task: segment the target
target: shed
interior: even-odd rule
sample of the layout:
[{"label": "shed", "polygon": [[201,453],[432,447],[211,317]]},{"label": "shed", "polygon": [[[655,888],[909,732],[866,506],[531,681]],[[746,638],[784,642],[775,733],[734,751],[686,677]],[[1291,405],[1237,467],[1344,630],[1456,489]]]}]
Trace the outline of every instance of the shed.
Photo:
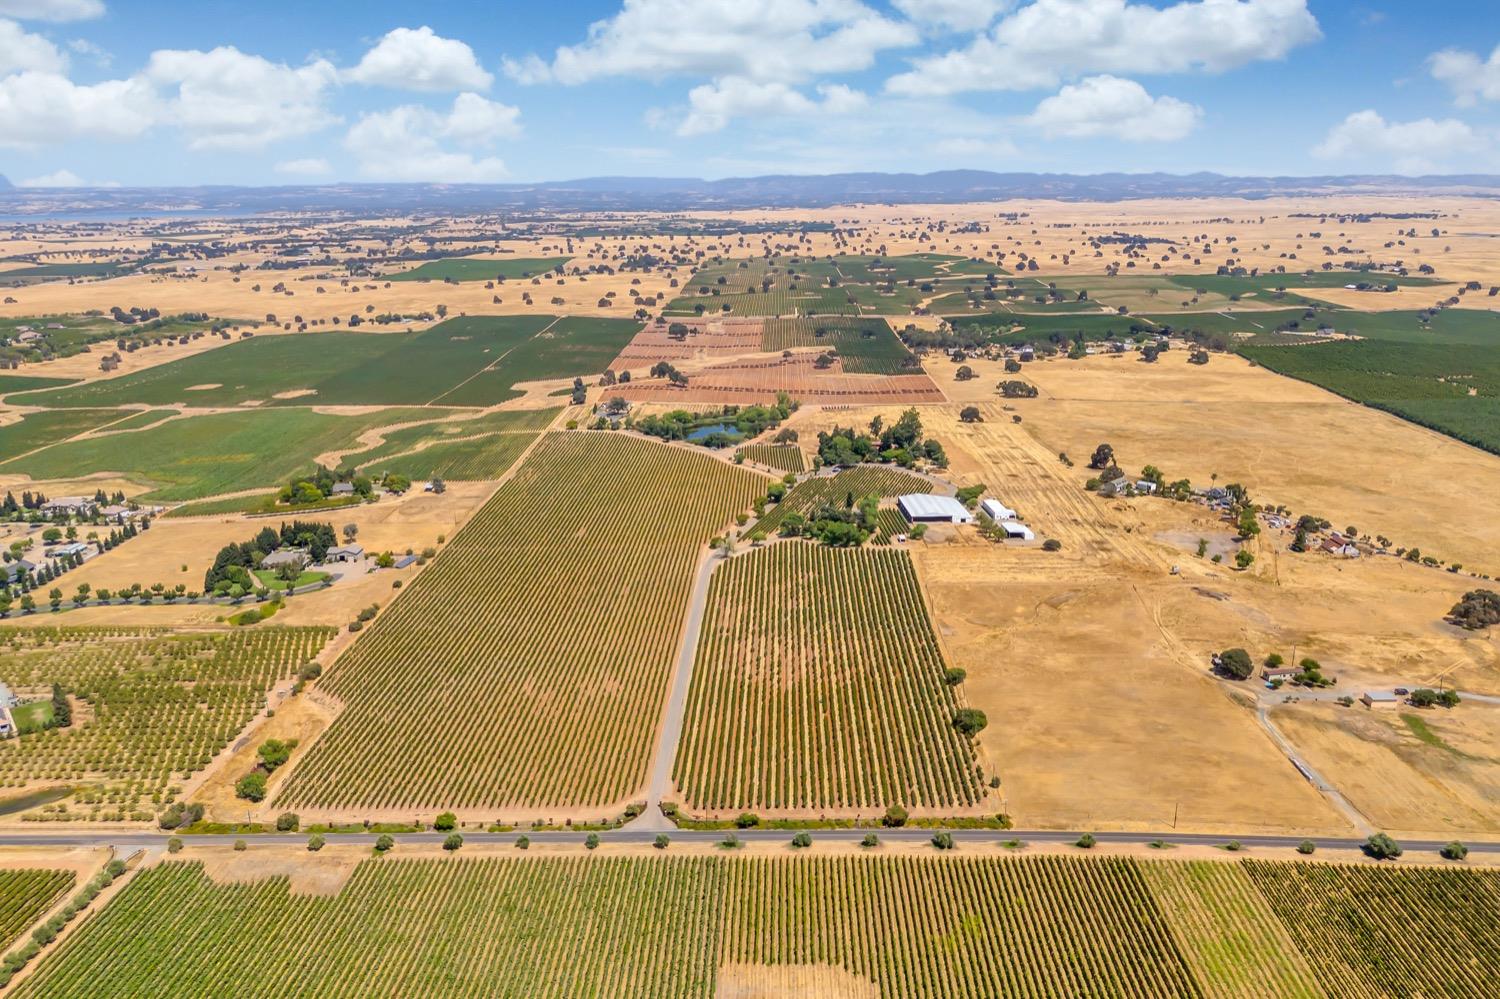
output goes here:
[{"label": "shed", "polygon": [[980,504],[982,511],[998,524],[1004,521],[1013,520],[1017,517],[1016,511],[1009,509],[996,499],[986,498]]},{"label": "shed", "polygon": [[1026,525],[1018,521],[1012,519],[999,522],[998,527],[1005,532],[1007,538],[1031,541],[1035,540],[1034,532]]},{"label": "shed", "polygon": [[914,523],[945,523],[966,524],[972,522],[972,515],[965,506],[953,497],[922,494],[910,494],[898,497],[898,506],[908,521]]},{"label": "shed", "polygon": [[1367,708],[1374,708],[1375,706],[1392,707],[1399,704],[1399,697],[1391,691],[1365,691],[1360,698],[1361,702],[1365,704]]}]

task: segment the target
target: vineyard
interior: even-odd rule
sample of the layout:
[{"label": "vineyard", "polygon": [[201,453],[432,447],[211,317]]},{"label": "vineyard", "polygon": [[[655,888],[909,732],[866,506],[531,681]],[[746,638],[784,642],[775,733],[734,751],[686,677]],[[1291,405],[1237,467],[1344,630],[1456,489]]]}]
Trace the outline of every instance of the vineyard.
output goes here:
[{"label": "vineyard", "polygon": [[643,782],[696,562],[703,545],[765,490],[762,476],[687,450],[614,434],[551,433],[429,567],[326,674],[322,685],[347,707],[289,780],[282,797],[288,805],[308,808],[363,807],[412,809],[603,806],[624,799]]},{"label": "vineyard", "polygon": [[46,806],[41,816],[47,820],[149,820],[175,784],[207,765],[251,720],[276,682],[291,676],[333,636],[330,628],[258,628],[254,630],[167,635],[136,629],[38,628],[0,630],[0,674],[17,693],[48,696],[54,683],[79,702],[72,725],[0,742],[0,786],[16,788],[42,782],[80,785],[68,804]]},{"label": "vineyard", "polygon": [[842,470],[831,476],[821,475],[804,479],[789,491],[782,501],[774,506],[755,525],[769,535],[776,532],[787,515],[794,513],[806,515],[823,502],[845,504],[852,498],[855,503],[866,496],[875,495],[883,498],[915,493],[931,493],[932,485],[928,479],[888,466],[868,464]]},{"label": "vineyard", "polygon": [[[1123,857],[667,856],[644,858],[528,856],[366,860],[336,896],[292,894],[285,876],[243,883],[214,883],[197,864],[170,861],[144,870],[98,915],[38,962],[35,974],[14,987],[18,997],[178,995],[359,997],[381,995],[599,995],[708,999],[722,969],[746,969],[771,982],[774,969],[835,969],[888,997],[1093,996],[1137,997],[1428,996],[1483,999],[1494,994],[1496,912],[1492,871],[1352,868],[1312,863],[1139,861]],[[1344,953],[1349,931],[1368,922],[1384,925],[1383,948]],[[1304,899],[1298,911],[1272,913],[1258,893],[1287,888]],[[1433,916],[1442,933],[1408,923],[1412,916]],[[1289,942],[1279,919],[1308,928]],[[1445,885],[1429,902],[1421,894],[1434,882]],[[1333,889],[1326,901],[1313,886]]]},{"label": "vineyard", "polygon": [[0,869],[0,954],[4,951],[51,907],[74,885],[75,877],[72,871],[52,869]]},{"label": "vineyard", "polygon": [[785,472],[800,473],[806,469],[801,449],[794,445],[748,445],[741,448],[740,452],[746,460],[753,461]]},{"label": "vineyard", "polygon": [[1308,960],[1329,996],[1339,999],[1374,995],[1493,996],[1500,977],[1500,872],[1441,869],[1400,869],[1319,865],[1290,865],[1251,861],[1244,868]]},{"label": "vineyard", "polygon": [[714,574],[674,777],[687,805],[696,810],[858,809],[867,813],[895,805],[935,808],[976,805],[985,796],[970,742],[951,725],[957,706],[910,558],[897,550],[841,550],[784,542],[728,561]]}]

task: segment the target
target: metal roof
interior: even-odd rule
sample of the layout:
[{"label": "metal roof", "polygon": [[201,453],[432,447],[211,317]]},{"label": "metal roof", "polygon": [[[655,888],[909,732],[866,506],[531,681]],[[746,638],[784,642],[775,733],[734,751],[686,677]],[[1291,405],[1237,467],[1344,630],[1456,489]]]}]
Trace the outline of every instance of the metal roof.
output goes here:
[{"label": "metal roof", "polygon": [[899,497],[898,502],[911,518],[926,518],[931,517],[968,520],[972,517],[967,508],[953,497],[922,494],[910,494]]}]

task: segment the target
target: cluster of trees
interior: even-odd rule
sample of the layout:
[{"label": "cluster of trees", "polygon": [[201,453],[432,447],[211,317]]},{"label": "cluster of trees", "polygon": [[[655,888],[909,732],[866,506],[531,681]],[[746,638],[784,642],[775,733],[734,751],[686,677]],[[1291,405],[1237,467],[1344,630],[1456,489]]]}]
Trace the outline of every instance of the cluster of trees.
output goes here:
[{"label": "cluster of trees", "polygon": [[947,465],[947,457],[942,445],[934,439],[924,439],[920,416],[915,408],[908,408],[895,423],[885,426],[881,417],[877,416],[871,420],[868,433],[835,425],[831,431],[819,432],[817,459],[821,466],[848,466],[868,462],[892,463],[909,468],[924,460],[942,468]]},{"label": "cluster of trees", "polygon": [[617,374],[611,369],[607,369],[600,378],[599,384],[604,387],[609,387],[619,384],[629,384],[631,381],[631,373],[627,370],[622,370]]},{"label": "cluster of trees", "polygon": [[858,500],[850,493],[846,497],[842,506],[827,502],[822,503],[806,516],[796,513],[788,514],[781,523],[780,534],[785,537],[808,537],[833,547],[856,547],[862,545],[877,531],[879,497],[871,495]]},{"label": "cluster of trees", "polygon": [[11,491],[7,491],[3,503],[0,503],[0,513],[11,519],[17,518],[27,511],[38,511],[47,500],[46,496],[40,492],[23,491],[19,502]]},{"label": "cluster of trees", "polygon": [[[329,548],[338,544],[334,529],[330,523],[294,521],[289,524],[283,523],[278,531],[266,526],[247,542],[229,544],[220,549],[205,576],[205,592],[238,597],[254,589],[256,585],[250,571],[259,566],[265,556],[283,547],[298,547],[307,549],[311,561],[323,561]],[[289,578],[296,579],[304,567],[293,563],[286,568],[295,571]]]},{"label": "cluster of trees", "polygon": [[254,802],[259,802],[266,798],[268,779],[272,772],[288,761],[293,750],[298,745],[297,740],[269,739],[258,748],[257,753],[260,762],[256,767],[236,782],[235,791],[237,797]]},{"label": "cluster of trees", "polygon": [[1452,608],[1447,616],[1447,621],[1470,630],[1479,630],[1500,623],[1500,595],[1489,589],[1479,589],[1465,593],[1460,601]]},{"label": "cluster of trees", "polygon": [[672,385],[684,386],[688,384],[688,378],[667,361],[661,361],[651,367],[649,374],[654,378],[666,377]]},{"label": "cluster of trees", "polygon": [[1026,381],[1010,379],[1001,381],[996,387],[1004,398],[1035,398],[1038,394],[1037,388]]},{"label": "cluster of trees", "polygon": [[331,470],[319,464],[311,475],[294,477],[290,482],[282,487],[278,496],[279,502],[295,505],[321,502],[331,496],[335,485],[341,482],[348,482],[359,497],[368,499],[373,492],[374,484],[370,478],[352,469]]}]

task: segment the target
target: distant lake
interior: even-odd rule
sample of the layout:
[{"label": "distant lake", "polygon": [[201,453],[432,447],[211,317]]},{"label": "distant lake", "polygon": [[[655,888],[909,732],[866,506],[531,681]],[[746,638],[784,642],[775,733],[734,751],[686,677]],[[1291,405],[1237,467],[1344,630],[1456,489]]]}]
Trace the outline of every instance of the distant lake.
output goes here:
[{"label": "distant lake", "polygon": [[721,433],[736,436],[742,436],[735,425],[722,423],[697,428],[686,436],[689,441],[700,441],[712,435]]}]

